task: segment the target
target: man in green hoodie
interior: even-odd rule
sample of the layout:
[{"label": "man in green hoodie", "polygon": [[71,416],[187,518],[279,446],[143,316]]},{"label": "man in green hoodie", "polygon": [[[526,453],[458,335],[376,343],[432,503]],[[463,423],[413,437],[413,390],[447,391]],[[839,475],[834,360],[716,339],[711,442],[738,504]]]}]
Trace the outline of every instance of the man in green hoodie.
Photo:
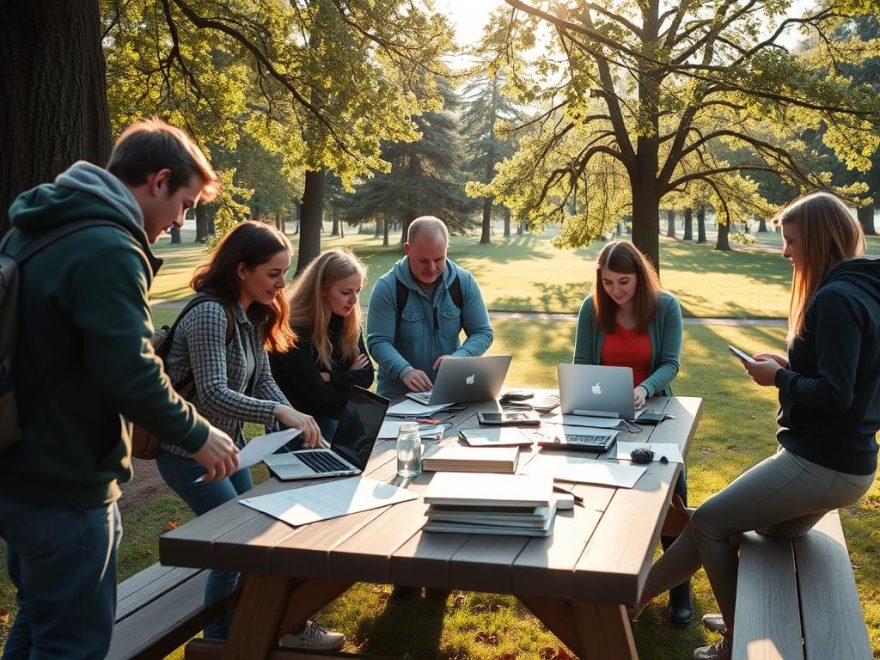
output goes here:
[{"label": "man in green hoodie", "polygon": [[217,178],[204,156],[183,132],[155,119],[131,125],[118,140],[106,169],[80,161],[48,183],[21,194],[9,209],[13,227],[7,250],[11,255],[52,227],[84,220],[104,220],[113,223],[79,229],[48,245],[20,266],[17,352],[14,367],[23,438],[0,458],[0,535],[7,544],[7,569],[17,592],[18,610],[4,649],[4,658],[104,658],[110,643],[116,608],[116,553],[122,530],[116,501],[121,494],[119,485],[131,479],[130,427],[123,417],[190,452],[205,467],[207,480],[222,479],[237,469],[237,450],[228,436],[212,426],[174,391],[149,343],[153,332],[147,292],[160,263],[148,246],[172,225],[181,225],[186,208],[217,193]]}]

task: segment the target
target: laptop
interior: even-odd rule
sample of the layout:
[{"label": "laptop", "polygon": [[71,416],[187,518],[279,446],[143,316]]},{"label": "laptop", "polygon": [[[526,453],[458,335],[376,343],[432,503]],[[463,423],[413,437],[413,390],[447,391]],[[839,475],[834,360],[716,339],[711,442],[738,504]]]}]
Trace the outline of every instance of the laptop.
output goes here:
[{"label": "laptop", "polygon": [[614,443],[619,431],[581,427],[563,427],[553,432],[549,428],[537,432],[538,440],[537,445],[543,449],[589,452],[594,453],[605,453]]},{"label": "laptop", "polygon": [[466,357],[451,357],[441,362],[433,388],[430,392],[408,393],[407,397],[425,405],[490,401],[498,398],[508,371],[512,358],[509,354],[496,356]]},{"label": "laptop", "polygon": [[615,418],[630,420],[635,419],[635,411],[633,389],[633,373],[631,368],[606,366],[565,364],[558,364],[558,377],[560,396],[560,411],[562,415]]},{"label": "laptop", "polygon": [[376,441],[389,404],[389,400],[360,387],[354,386],[329,448],[303,449],[268,455],[263,461],[279,480],[287,481],[325,477],[347,476],[359,474],[365,469]]}]

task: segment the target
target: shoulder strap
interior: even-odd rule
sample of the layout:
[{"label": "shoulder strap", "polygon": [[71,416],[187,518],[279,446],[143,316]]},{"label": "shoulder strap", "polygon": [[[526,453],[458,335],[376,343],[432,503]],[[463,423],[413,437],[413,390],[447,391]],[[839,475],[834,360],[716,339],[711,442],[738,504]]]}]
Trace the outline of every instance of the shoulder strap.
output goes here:
[{"label": "shoulder strap", "polygon": [[203,303],[211,301],[219,303],[223,308],[227,322],[225,336],[226,343],[229,344],[234,336],[234,325],[235,323],[233,313],[229,305],[221,299],[211,294],[203,293],[198,293],[195,297],[188,301],[169,329],[165,339],[155,352],[164,360],[170,351],[175,333],[179,324],[186,314],[192,309]]},{"label": "shoulder strap", "polygon": [[[30,241],[14,255],[10,255],[20,264],[49,245],[60,239],[81,229],[98,226],[108,226],[117,227],[123,231],[127,230],[121,225],[110,220],[90,219],[70,222],[39,233],[37,237]],[[0,251],[5,253],[13,232],[20,231],[14,228],[9,230],[0,242]]]},{"label": "shoulder strap", "polygon": [[455,277],[448,289],[451,299],[461,312],[464,306],[463,296],[460,277],[457,272]]}]

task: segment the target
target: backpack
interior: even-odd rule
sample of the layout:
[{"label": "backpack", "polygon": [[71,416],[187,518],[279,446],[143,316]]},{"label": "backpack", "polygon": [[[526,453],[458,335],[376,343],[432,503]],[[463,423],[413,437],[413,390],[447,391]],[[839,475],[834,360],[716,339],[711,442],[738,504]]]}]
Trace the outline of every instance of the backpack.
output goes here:
[{"label": "backpack", "polygon": [[[399,327],[403,311],[408,300],[410,289],[399,280],[395,278],[396,286],[396,319],[395,336],[399,335]],[[448,288],[448,291],[452,300],[459,310],[463,311],[464,304],[460,278],[457,272],[455,277]]]},{"label": "backpack", "polygon": [[30,242],[13,254],[7,252],[9,241],[16,229],[10,229],[0,242],[0,453],[11,449],[21,440],[23,424],[37,410],[20,411],[15,391],[14,363],[19,315],[19,270],[25,262],[44,248],[58,240],[81,229],[105,225],[125,229],[114,221],[91,219],[71,222],[42,232]]},{"label": "backpack", "polygon": [[[227,346],[231,341],[234,334],[235,323],[231,309],[224,301],[217,297],[208,293],[200,293],[188,302],[171,326],[163,326],[155,331],[151,339],[152,344],[156,354],[163,363],[170,353],[175,333],[180,322],[189,311],[200,304],[211,301],[220,303],[224,309],[227,324],[225,338]],[[160,438],[139,426],[133,425],[131,434],[132,456],[144,460],[152,460],[157,457],[160,447]],[[188,399],[194,389],[194,378],[191,370],[179,384],[173,384],[175,389],[184,399]]]}]

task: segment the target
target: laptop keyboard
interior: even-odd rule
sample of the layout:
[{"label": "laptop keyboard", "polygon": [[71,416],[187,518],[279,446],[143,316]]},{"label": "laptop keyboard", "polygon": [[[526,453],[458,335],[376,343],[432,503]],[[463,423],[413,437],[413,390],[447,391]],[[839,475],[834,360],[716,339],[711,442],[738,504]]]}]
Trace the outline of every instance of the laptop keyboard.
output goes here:
[{"label": "laptop keyboard", "polygon": [[315,471],[321,473],[339,471],[350,471],[351,468],[333,456],[328,452],[305,452],[298,454],[298,458],[304,463]]},{"label": "laptop keyboard", "polygon": [[608,439],[607,435],[568,434],[567,434],[565,436],[566,444],[595,447],[604,447]]}]

